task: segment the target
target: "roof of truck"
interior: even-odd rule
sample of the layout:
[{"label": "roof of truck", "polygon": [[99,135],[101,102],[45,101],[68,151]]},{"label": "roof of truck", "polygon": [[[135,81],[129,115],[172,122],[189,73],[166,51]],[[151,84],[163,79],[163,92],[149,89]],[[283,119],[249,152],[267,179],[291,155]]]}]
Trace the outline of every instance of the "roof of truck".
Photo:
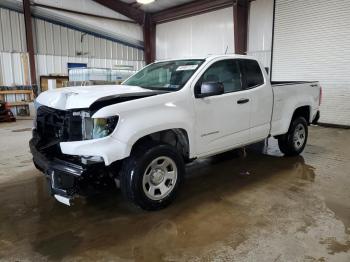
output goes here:
[{"label": "roof of truck", "polygon": [[178,60],[210,60],[218,58],[234,58],[247,59],[251,59],[255,60],[257,59],[251,56],[235,54],[220,54],[222,55],[217,55],[199,56],[188,57],[169,59],[164,59],[154,61],[156,62],[175,61]]}]

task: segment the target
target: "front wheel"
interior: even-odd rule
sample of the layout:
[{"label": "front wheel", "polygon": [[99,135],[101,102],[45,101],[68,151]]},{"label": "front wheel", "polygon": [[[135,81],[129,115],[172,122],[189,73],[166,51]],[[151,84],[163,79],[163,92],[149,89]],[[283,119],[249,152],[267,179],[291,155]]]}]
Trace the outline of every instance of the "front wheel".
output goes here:
[{"label": "front wheel", "polygon": [[146,210],[158,210],[166,207],[174,200],[184,177],[185,169],[183,158],[175,148],[169,145],[150,142],[139,147],[133,151],[130,157],[124,160],[120,174],[121,184],[121,189],[122,193],[126,199]]},{"label": "front wheel", "polygon": [[278,138],[278,142],[281,152],[288,156],[295,156],[300,154],[304,149],[306,145],[308,136],[308,126],[306,121],[305,118],[301,117],[296,117],[298,118],[293,119],[287,134],[283,135]]}]

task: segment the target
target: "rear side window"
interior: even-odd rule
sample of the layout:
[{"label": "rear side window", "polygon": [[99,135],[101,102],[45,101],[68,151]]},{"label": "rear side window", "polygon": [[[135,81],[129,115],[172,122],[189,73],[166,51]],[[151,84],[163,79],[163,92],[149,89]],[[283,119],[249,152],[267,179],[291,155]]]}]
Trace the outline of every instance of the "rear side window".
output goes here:
[{"label": "rear side window", "polygon": [[256,87],[261,85],[264,84],[264,80],[263,75],[260,68],[259,63],[258,65],[257,61],[251,60],[240,60],[240,64],[243,72],[244,72],[246,82],[246,86],[248,89]]}]

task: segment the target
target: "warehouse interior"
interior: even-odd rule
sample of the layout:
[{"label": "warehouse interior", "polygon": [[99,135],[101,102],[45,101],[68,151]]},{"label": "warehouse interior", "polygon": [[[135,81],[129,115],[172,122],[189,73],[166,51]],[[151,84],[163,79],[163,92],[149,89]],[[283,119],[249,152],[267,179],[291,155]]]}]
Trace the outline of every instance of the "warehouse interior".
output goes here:
[{"label": "warehouse interior", "polygon": [[[350,73],[350,2],[340,0],[87,0],[0,0],[0,155],[0,261],[350,261]],[[272,137],[256,144],[193,161],[186,166],[186,180],[178,198],[171,206],[157,212],[148,212],[133,206],[125,201],[119,190],[110,190],[78,200],[73,206],[67,207],[56,201],[48,194],[46,179],[33,163],[29,145],[36,116],[35,100],[40,94],[71,87],[119,85],[146,66],[156,61],[187,58],[199,58],[225,54],[247,55],[258,60],[265,69],[271,81],[318,81],[322,88],[322,100],[318,125],[309,125],[309,137],[304,152],[299,156],[285,157],[279,149],[277,140]]]}]

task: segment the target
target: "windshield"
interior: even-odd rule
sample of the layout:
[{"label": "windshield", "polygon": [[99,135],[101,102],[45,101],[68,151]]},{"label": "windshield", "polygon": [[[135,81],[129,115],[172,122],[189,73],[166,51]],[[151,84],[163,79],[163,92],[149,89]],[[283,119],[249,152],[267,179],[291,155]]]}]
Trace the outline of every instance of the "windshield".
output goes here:
[{"label": "windshield", "polygon": [[176,61],[170,61],[154,63],[138,72],[123,83],[123,85],[139,86],[144,88],[151,89],[169,91],[176,91],[182,88],[197,69],[202,64],[204,60],[178,60]]}]

